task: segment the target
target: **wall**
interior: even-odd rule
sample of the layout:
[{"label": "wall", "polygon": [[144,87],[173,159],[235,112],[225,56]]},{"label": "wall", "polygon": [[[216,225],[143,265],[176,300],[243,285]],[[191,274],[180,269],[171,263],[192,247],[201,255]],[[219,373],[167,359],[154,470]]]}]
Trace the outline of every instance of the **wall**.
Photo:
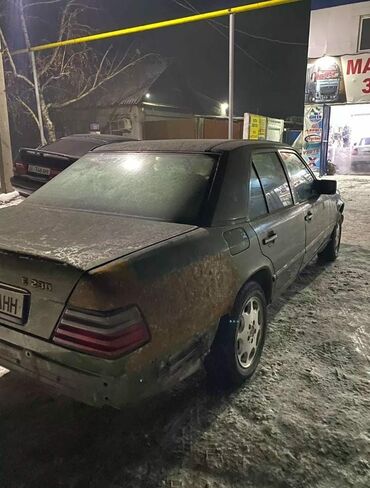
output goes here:
[{"label": "wall", "polygon": [[[192,117],[194,118],[173,119],[150,121],[145,121],[144,126],[144,139],[179,139],[177,138],[194,139],[198,138],[207,139],[227,139],[228,135],[228,120],[224,119],[200,117]],[[236,120],[234,123],[234,138],[238,139],[242,139],[243,125],[243,120]]]},{"label": "wall", "polygon": [[327,55],[334,56],[357,53],[358,35],[361,15],[370,14],[370,1],[362,2],[311,11],[311,18],[309,42],[308,58],[318,58]]}]

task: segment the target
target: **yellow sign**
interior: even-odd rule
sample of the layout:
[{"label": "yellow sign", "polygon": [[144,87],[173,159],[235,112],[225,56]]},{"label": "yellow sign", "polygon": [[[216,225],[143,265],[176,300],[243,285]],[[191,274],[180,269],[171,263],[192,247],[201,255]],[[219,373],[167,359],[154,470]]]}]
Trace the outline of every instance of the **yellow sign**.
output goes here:
[{"label": "yellow sign", "polygon": [[249,139],[252,140],[257,140],[259,139],[260,125],[260,117],[257,115],[250,114],[249,129]]},{"label": "yellow sign", "polygon": [[267,117],[261,116],[259,116],[259,140],[266,140],[267,130]]}]

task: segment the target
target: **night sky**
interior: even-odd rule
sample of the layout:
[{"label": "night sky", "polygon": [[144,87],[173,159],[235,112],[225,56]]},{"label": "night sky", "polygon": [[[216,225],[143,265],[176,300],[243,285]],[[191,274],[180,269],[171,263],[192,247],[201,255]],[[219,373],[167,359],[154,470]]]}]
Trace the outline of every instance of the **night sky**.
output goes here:
[{"label": "night sky", "polygon": [[[309,22],[309,1],[238,15],[236,19],[236,28],[250,34],[298,44],[282,44],[254,38],[240,33],[236,34],[236,41],[244,51],[236,49],[236,114],[241,115],[246,111],[276,116],[302,115],[303,108]],[[207,22],[193,24],[144,34],[139,37],[142,47],[176,59],[188,77],[189,84],[195,89],[217,100],[227,100],[228,92],[228,40]],[[126,26],[191,14],[172,0],[109,0],[105,4],[111,6],[110,19],[106,22],[111,26]],[[206,11],[253,2],[222,0],[190,0],[191,5],[200,11]],[[228,19],[216,19],[227,26]],[[227,36],[227,29],[217,26]],[[185,5],[186,1],[178,0]]]},{"label": "night sky", "polygon": [[[283,117],[291,115],[302,115],[303,108],[309,22],[309,1],[305,0],[299,3],[237,15],[235,27],[245,33],[236,33],[236,41],[242,49],[236,49],[236,115],[241,115],[247,111],[266,115]],[[227,29],[219,25],[215,26],[205,22],[165,29],[133,36],[126,38],[94,43],[97,49],[103,49],[106,44],[113,44],[117,50],[125,50],[128,44],[134,42],[135,48],[143,52],[155,52],[175,60],[186,77],[189,85],[199,92],[221,102],[227,100],[228,92],[228,50]],[[192,14],[178,3],[190,5],[200,11],[205,11],[248,3],[244,0],[177,0],[130,0],[87,0],[92,5],[98,5],[101,9],[99,13],[92,12],[90,22],[97,32]],[[37,22],[31,32],[33,42],[37,43],[56,39],[52,20],[55,16],[55,9],[44,5],[41,12],[45,22],[43,30]],[[258,36],[292,44],[283,44],[253,37]],[[217,19],[217,22],[227,25],[228,19]]]}]

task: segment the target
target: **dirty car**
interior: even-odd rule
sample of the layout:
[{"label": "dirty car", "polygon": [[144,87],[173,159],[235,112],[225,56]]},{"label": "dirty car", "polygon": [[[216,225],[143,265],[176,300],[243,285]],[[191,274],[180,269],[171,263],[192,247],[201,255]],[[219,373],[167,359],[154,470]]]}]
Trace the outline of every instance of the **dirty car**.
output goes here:
[{"label": "dirty car", "polygon": [[238,386],[254,374],[261,357],[267,330],[266,307],[292,282],[303,267],[318,255],[322,261],[335,261],[339,250],[344,203],[336,190],[336,181],[317,179],[297,153],[288,146],[266,142],[207,140],[129,142],[109,145],[90,152],[18,206],[1,210],[0,218],[0,364],[28,375],[77,400],[96,406],[108,405],[119,408],[136,402],[174,386],[204,365],[211,381],[223,386]]}]

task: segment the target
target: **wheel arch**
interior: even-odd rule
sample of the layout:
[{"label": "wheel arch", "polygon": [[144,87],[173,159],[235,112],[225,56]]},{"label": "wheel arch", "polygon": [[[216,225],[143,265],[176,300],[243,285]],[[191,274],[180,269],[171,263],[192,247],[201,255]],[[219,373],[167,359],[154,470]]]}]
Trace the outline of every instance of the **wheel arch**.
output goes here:
[{"label": "wheel arch", "polygon": [[242,295],[247,284],[251,282],[255,282],[260,285],[265,295],[267,304],[270,304],[272,300],[273,284],[273,276],[271,270],[266,266],[259,269],[251,274],[248,278],[243,284],[239,290],[235,300],[237,301],[241,294]]}]

